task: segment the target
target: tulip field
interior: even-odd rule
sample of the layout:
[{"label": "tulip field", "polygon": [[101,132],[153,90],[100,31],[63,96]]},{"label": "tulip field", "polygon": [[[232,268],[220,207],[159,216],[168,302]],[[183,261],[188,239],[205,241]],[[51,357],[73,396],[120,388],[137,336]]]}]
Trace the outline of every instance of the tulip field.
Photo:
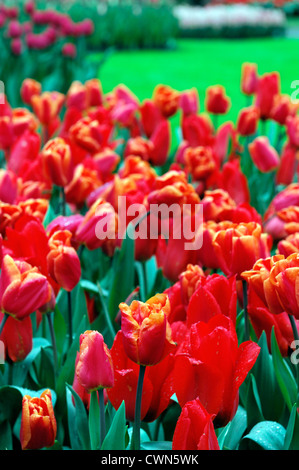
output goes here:
[{"label": "tulip field", "polygon": [[[84,79],[72,75],[66,90],[47,88],[44,81],[29,76],[23,79],[12,103],[3,85],[0,101],[0,450],[95,450],[112,460],[115,450],[134,459],[134,452],[177,455],[204,450],[299,450],[299,168],[299,80],[288,94],[281,90],[283,78],[276,68],[261,73],[258,64],[245,58],[240,69],[236,104],[221,81],[212,83],[199,92],[197,85],[180,90],[165,82],[157,82],[146,98],[122,82],[104,88],[100,75]],[[66,57],[75,50],[68,42]]]}]

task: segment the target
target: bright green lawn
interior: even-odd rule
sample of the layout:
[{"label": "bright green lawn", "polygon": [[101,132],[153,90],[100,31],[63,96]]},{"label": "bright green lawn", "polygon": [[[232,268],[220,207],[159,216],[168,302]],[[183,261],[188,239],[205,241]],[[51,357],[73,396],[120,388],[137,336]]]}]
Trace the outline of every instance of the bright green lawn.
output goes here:
[{"label": "bright green lawn", "polygon": [[244,98],[240,93],[240,80],[241,66],[243,62],[254,62],[258,64],[258,69],[260,74],[273,71],[279,71],[281,75],[282,92],[292,94],[291,84],[293,80],[299,80],[299,40],[282,38],[270,39],[237,40],[180,40],[176,50],[170,51],[131,51],[117,52],[112,55],[99,72],[99,76],[102,81],[104,92],[108,92],[120,83],[127,85],[141,100],[151,96],[154,88],[158,83],[167,84],[181,91],[193,87],[198,87],[202,110],[206,87],[215,84],[222,84],[225,88],[232,101],[232,108],[229,117],[234,120],[240,108],[245,104]]}]

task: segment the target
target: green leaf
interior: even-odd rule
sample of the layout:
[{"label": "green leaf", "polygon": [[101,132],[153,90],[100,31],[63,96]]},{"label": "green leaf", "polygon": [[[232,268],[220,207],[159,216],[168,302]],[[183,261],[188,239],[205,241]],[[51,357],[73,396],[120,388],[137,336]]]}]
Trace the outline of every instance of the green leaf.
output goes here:
[{"label": "green leaf", "polygon": [[92,391],[90,397],[89,420],[89,431],[90,435],[91,449],[94,450],[98,449],[100,445],[100,411],[98,395],[98,391]]},{"label": "green leaf", "polygon": [[73,450],[82,450],[82,444],[79,435],[78,427],[73,424],[76,423],[76,409],[73,402],[73,396],[70,390],[68,388],[66,391],[66,397],[67,415],[68,429],[71,448]]},{"label": "green leaf", "polygon": [[8,421],[12,424],[16,419],[22,408],[22,395],[20,391],[17,387],[11,386],[2,386],[0,389],[0,422]]},{"label": "green leaf", "polygon": [[121,249],[116,251],[114,257],[112,268],[113,277],[112,278],[112,284],[109,295],[109,301],[108,308],[111,319],[114,320],[117,313],[119,304],[127,299],[134,288],[135,261],[134,258],[134,247],[133,228],[132,224],[129,224],[127,230],[127,234],[122,242]]},{"label": "green leaf", "polygon": [[284,450],[299,450],[299,421],[298,408],[297,404],[295,404],[292,409],[286,431],[286,433],[284,445]]},{"label": "green leaf", "polygon": [[145,450],[149,451],[156,450],[160,450],[167,451],[172,450],[172,441],[151,441],[149,442],[145,442],[141,444],[141,450]]},{"label": "green leaf", "polygon": [[57,305],[55,306],[54,315],[54,327],[56,342],[58,359],[62,359],[63,349],[67,334],[67,328],[65,320],[59,309]]},{"label": "green leaf", "polygon": [[279,421],[285,406],[285,402],[278,384],[273,364],[273,360],[268,348],[266,333],[264,331],[258,341],[260,348],[260,353],[252,370],[252,374],[255,378],[261,404],[262,412],[263,415],[266,420]]},{"label": "green leaf", "polygon": [[283,450],[286,431],[284,427],[280,424],[276,422],[270,421],[262,421],[254,426],[250,431],[241,441],[239,448],[241,450]]},{"label": "green leaf", "polygon": [[23,361],[14,364],[14,383],[19,386],[23,385],[28,373],[30,367],[40,353],[42,348],[46,347],[51,346],[48,340],[43,338],[37,337],[33,339],[33,344],[31,352],[27,356]]},{"label": "green leaf", "polygon": [[103,450],[126,450],[126,435],[127,431],[125,411],[125,405],[124,401],[123,401],[116,412],[110,427],[106,435],[101,448]]},{"label": "green leaf", "polygon": [[282,356],[280,352],[279,347],[276,340],[275,334],[273,328],[271,338],[271,348],[273,360],[274,369],[278,383],[287,406],[291,412],[294,403],[296,403],[297,395],[297,386],[296,381],[289,366],[286,361]]},{"label": "green leaf", "polygon": [[247,412],[247,428],[250,429],[259,422],[264,420],[261,405],[259,394],[257,389],[256,382],[254,376],[250,373],[249,380],[249,384],[247,390],[246,410]]},{"label": "green leaf", "polygon": [[0,424],[0,450],[13,450],[13,446],[12,431],[10,423],[7,420],[1,423]]},{"label": "green leaf", "polygon": [[70,435],[73,431],[72,427],[77,427],[80,440],[84,450],[90,450],[91,446],[90,444],[89,427],[88,418],[86,410],[84,405],[79,395],[75,391],[71,385],[66,384],[67,389],[71,392],[75,402],[75,407],[76,411],[75,416],[75,423],[70,421],[70,427],[69,429]]},{"label": "green leaf", "polygon": [[247,415],[246,411],[243,407],[239,406],[236,413],[234,417],[221,432],[218,437],[218,442],[221,450],[225,448],[232,450],[236,450],[243,435],[246,430],[247,426]]}]

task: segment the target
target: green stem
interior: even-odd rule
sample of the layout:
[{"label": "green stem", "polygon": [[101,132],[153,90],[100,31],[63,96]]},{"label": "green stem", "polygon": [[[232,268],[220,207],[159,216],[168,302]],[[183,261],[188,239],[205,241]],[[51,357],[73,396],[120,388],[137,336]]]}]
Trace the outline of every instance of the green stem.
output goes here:
[{"label": "green stem", "polygon": [[48,312],[47,315],[48,322],[49,326],[52,344],[53,349],[53,353],[54,365],[55,374],[57,374],[58,369],[57,350],[55,333],[53,325],[52,314],[52,312]]},{"label": "green stem", "polygon": [[140,439],[141,417],[141,410],[142,396],[143,384],[146,367],[147,366],[141,365],[140,365],[138,381],[136,394],[135,413],[135,417],[133,429],[132,443],[133,449],[131,450],[140,450]]},{"label": "green stem", "polygon": [[72,309],[72,301],[71,292],[67,292],[68,302],[68,318],[69,336],[69,346],[73,345],[72,344],[73,338],[73,328]]},{"label": "green stem", "polygon": [[99,396],[100,419],[100,447],[101,447],[105,437],[106,432],[105,417],[105,412],[104,393],[104,389],[102,388],[98,390]]},{"label": "green stem", "polygon": [[219,116],[217,114],[213,114],[213,124],[215,132],[216,133],[218,128],[219,120]]},{"label": "green stem", "polygon": [[62,215],[65,216],[66,216],[66,199],[65,194],[64,187],[61,188],[62,204]]},{"label": "green stem", "polygon": [[4,313],[4,316],[0,325],[0,336],[2,332],[5,324],[8,318],[8,314],[6,313]]},{"label": "green stem", "polygon": [[249,323],[247,306],[248,304],[247,281],[243,280],[242,279],[243,295],[243,306],[244,312],[245,330],[245,341],[250,339],[249,330]]},{"label": "green stem", "polygon": [[99,282],[98,281],[97,285],[99,293],[100,300],[103,308],[104,317],[108,327],[112,342],[113,342],[114,338],[116,333],[112,323],[110,315],[106,304],[101,286]]}]

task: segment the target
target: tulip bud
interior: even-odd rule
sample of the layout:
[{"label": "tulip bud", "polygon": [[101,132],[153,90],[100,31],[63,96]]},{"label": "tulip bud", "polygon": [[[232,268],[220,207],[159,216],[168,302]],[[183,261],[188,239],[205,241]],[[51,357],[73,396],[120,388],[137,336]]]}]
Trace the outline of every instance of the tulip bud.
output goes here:
[{"label": "tulip bud", "polygon": [[67,291],[72,291],[79,281],[81,276],[81,267],[79,258],[75,250],[71,244],[72,233],[66,230],[61,230],[53,234],[49,241],[49,246],[50,250],[47,257],[48,268],[51,276],[55,281],[58,284]]},{"label": "tulip bud", "polygon": [[259,169],[262,172],[268,172],[272,171],[277,168],[280,162],[279,156],[275,148],[270,145],[268,138],[264,136],[261,136],[257,138],[248,146],[249,152],[254,163]]},{"label": "tulip bud", "polygon": [[49,389],[47,389],[41,394],[40,398],[34,397],[33,398],[27,395],[24,396],[22,402],[22,411],[20,435],[22,450],[30,449],[31,450],[52,447],[55,441],[57,430],[57,425],[54,413],[51,393]]},{"label": "tulip bud", "polygon": [[259,119],[259,109],[254,106],[250,106],[252,107],[245,108],[241,110],[238,117],[237,128],[238,133],[243,136],[247,136],[252,135],[256,133]]},{"label": "tulip bud", "polygon": [[244,63],[242,67],[241,85],[241,89],[244,94],[248,95],[252,95],[256,92],[258,84],[258,80],[259,80],[257,72],[257,65],[255,64],[248,63]]},{"label": "tulip bud", "polygon": [[25,104],[29,105],[31,104],[31,100],[34,95],[40,95],[41,93],[41,84],[37,81],[33,79],[28,78],[23,81],[21,88],[21,96],[22,100]]},{"label": "tulip bud", "polygon": [[52,182],[54,184],[58,186],[64,187],[71,181],[73,174],[73,166],[71,149],[64,139],[57,137],[47,142],[41,152],[41,157],[45,174]]},{"label": "tulip bud", "polygon": [[153,95],[153,101],[160,111],[164,117],[168,118],[174,115],[177,111],[179,106],[180,94],[179,92],[166,85],[158,85],[155,89]]},{"label": "tulip bud", "polygon": [[113,364],[110,352],[105,343],[102,335],[98,331],[86,330],[80,337],[80,348],[76,366],[76,376],[80,384],[89,392],[91,392],[103,388],[111,388],[114,383],[114,373]]},{"label": "tulip bud", "polygon": [[224,87],[219,85],[215,85],[217,86],[212,86],[207,89],[206,100],[206,108],[209,113],[214,114],[226,114],[228,111],[231,105],[230,99],[226,96]]}]

